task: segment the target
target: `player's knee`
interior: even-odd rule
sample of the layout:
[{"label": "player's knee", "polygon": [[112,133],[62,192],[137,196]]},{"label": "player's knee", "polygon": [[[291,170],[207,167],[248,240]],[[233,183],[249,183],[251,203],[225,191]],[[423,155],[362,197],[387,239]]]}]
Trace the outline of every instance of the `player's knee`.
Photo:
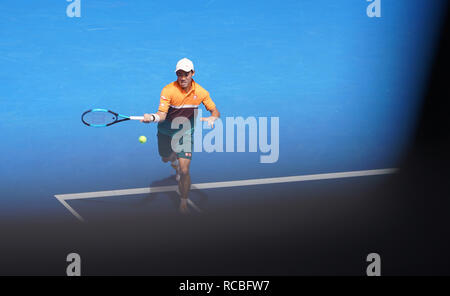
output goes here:
[{"label": "player's knee", "polygon": [[184,166],[180,167],[180,171],[179,171],[182,176],[186,176],[189,175],[189,168],[187,167],[182,167]]},{"label": "player's knee", "polygon": [[161,158],[164,163],[166,163],[171,159],[168,157],[163,157]]}]

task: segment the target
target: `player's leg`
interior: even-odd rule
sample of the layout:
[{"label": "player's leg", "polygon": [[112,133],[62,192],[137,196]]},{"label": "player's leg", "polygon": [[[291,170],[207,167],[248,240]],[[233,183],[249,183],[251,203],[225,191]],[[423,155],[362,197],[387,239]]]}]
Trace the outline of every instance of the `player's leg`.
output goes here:
[{"label": "player's leg", "polygon": [[183,212],[187,212],[188,208],[187,205],[187,201],[189,192],[191,185],[191,179],[189,170],[191,159],[190,160],[191,154],[192,153],[185,153],[185,155],[190,158],[185,158],[181,157],[178,159],[179,163],[179,172],[180,174],[179,189],[181,196],[180,211]]},{"label": "player's leg", "polygon": [[177,157],[176,153],[172,150],[171,143],[171,141],[172,137],[158,132],[157,136],[158,140],[158,150],[162,160],[165,163],[170,162],[172,167],[177,171],[177,181],[179,180],[178,171],[178,164]]},{"label": "player's leg", "polygon": [[176,153],[174,152],[173,151],[169,158],[163,158],[163,162],[167,162],[170,161],[170,164],[173,169],[175,169],[176,173],[176,181],[179,181],[180,179],[179,168],[179,164]]},{"label": "player's leg", "polygon": [[170,137],[166,135],[159,132],[157,133],[158,147],[158,151],[161,158],[164,163],[168,162],[172,157],[172,154],[174,154],[173,150],[171,149],[170,142]]},{"label": "player's leg", "polygon": [[162,161],[165,163],[170,162],[172,164],[176,164],[177,160],[176,154],[177,153],[173,152],[167,157],[162,157]]},{"label": "player's leg", "polygon": [[184,213],[188,212],[187,199],[188,201],[188,195],[191,185],[191,180],[190,173],[189,169],[192,156],[193,146],[193,131],[192,133],[186,134],[181,137],[178,143],[179,146],[173,148],[173,150],[178,151],[177,155],[178,161],[178,172],[180,176],[179,185],[179,192],[181,197],[180,208],[180,212]]}]

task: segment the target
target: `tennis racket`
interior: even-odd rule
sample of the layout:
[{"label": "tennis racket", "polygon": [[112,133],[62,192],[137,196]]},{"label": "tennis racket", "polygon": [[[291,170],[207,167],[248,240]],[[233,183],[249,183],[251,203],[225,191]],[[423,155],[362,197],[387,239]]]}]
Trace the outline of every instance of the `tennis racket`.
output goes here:
[{"label": "tennis racket", "polygon": [[143,120],[145,116],[128,116],[116,113],[112,111],[105,109],[92,109],[83,113],[81,118],[83,123],[88,126],[93,127],[105,127],[121,122],[131,120]]}]

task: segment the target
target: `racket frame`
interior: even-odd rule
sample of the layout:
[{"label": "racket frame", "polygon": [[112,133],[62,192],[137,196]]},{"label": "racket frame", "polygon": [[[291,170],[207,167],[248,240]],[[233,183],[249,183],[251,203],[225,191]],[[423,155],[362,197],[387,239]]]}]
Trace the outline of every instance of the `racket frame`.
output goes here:
[{"label": "racket frame", "polygon": [[[86,125],[92,127],[105,127],[113,125],[113,124],[129,120],[142,120],[145,118],[142,116],[128,116],[117,113],[110,110],[98,108],[94,108],[96,109],[91,109],[84,112],[81,117],[82,122]],[[100,124],[102,125],[96,124],[90,124],[84,120],[84,116],[91,112],[105,112],[110,113],[115,116],[115,120],[114,121],[107,124]]]}]

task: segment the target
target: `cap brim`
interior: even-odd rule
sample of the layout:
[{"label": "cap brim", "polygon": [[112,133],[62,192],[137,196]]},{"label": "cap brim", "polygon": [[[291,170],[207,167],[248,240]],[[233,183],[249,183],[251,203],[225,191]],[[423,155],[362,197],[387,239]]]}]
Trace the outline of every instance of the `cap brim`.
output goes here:
[{"label": "cap brim", "polygon": [[179,71],[180,70],[184,71],[185,72],[189,72],[195,70],[193,69],[188,69],[178,68],[180,69],[176,69],[175,72]]}]

